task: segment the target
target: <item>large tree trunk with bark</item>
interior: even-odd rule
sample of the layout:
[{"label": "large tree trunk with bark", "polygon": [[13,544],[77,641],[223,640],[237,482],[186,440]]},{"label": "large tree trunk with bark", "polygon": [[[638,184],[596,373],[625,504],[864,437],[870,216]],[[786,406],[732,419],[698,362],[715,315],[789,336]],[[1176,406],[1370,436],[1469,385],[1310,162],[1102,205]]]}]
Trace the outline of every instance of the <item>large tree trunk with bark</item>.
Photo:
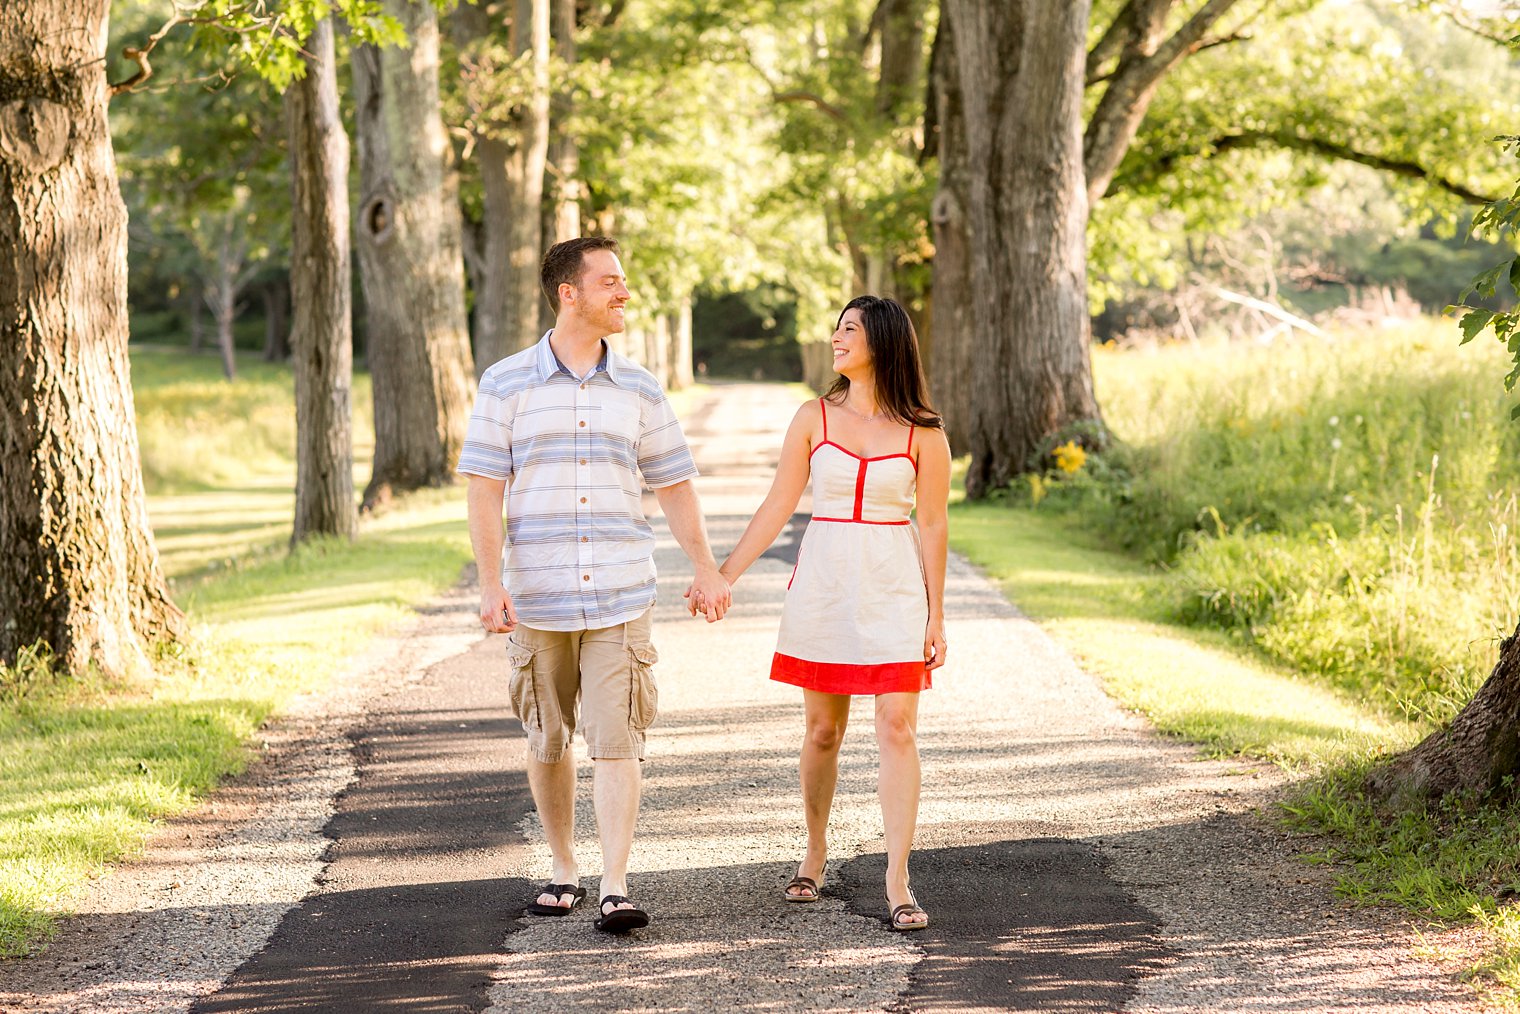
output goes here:
[{"label": "large tree trunk with bark", "polygon": [[[953,30],[951,64],[964,128],[949,135],[962,150],[940,156],[967,169],[963,177],[951,176],[949,186],[958,188],[939,210],[948,217],[952,199],[965,226],[969,285],[966,310],[970,327],[951,338],[936,321],[937,338],[973,347],[981,367],[938,379],[969,394],[968,412],[961,422],[972,458],[966,481],[968,496],[979,497],[1027,468],[1044,438],[1075,423],[1099,418],[1091,377],[1086,282],[1087,185],[1083,169],[1082,116],[1088,0],[1030,0],[993,6],[969,0],[946,0],[943,11]],[[950,293],[941,289],[938,302],[942,307]]]},{"label": "large tree trunk with bark", "polygon": [[[581,228],[579,202],[585,190],[580,178],[579,151],[576,136],[567,126],[574,109],[571,90],[565,83],[555,87],[551,96],[546,169],[542,207],[542,245],[545,250],[556,243],[579,237]],[[576,0],[551,0],[551,32],[554,54],[568,69],[576,62]],[[540,319],[538,331],[545,331],[553,326],[555,312],[546,299],[539,299]]]},{"label": "large tree trunk with bark", "polygon": [[687,292],[680,299],[676,310],[670,315],[671,349],[670,355],[669,388],[679,389],[691,386],[695,381],[693,355],[693,300],[691,292]]},{"label": "large tree trunk with bark", "polygon": [[437,15],[429,0],[388,0],[384,9],[405,27],[410,48],[361,46],[355,53],[356,126],[363,198],[356,238],[368,323],[368,363],[374,387],[375,450],[372,476],[363,496],[366,510],[400,492],[450,483],[470,415],[472,379],[461,248],[461,224],[447,138],[439,110]]},{"label": "large tree trunk with bark", "polygon": [[332,20],[324,19],[304,44],[307,73],[286,92],[294,200],[292,245],[293,359],[297,414],[297,485],[292,544],[321,533],[352,537],[358,529],[352,477],[351,389],[352,361],[350,251],[347,185],[349,147],[339,109]]},{"label": "large tree trunk with bark", "polygon": [[0,662],[13,664],[19,651],[42,641],[69,672],[95,665],[110,675],[124,675],[146,660],[147,645],[178,637],[184,618],[169,598],[147,518],[129,373],[126,285],[126,210],[118,189],[107,119],[108,87],[104,71],[108,0],[8,0],[0,6],[0,475]]},{"label": "large tree trunk with bark", "polygon": [[1506,779],[1520,778],[1520,626],[1501,643],[1500,655],[1493,672],[1470,702],[1455,716],[1447,728],[1434,733],[1412,749],[1371,772],[1365,787],[1374,797],[1397,806],[1428,801],[1456,792],[1468,792],[1481,796],[1503,787]]},{"label": "large tree trunk with bark", "polygon": [[499,124],[475,146],[484,190],[485,234],[481,283],[476,299],[476,373],[538,339],[540,289],[538,271],[542,250],[541,204],[548,144],[549,96],[548,66],[549,46],[549,0],[517,0],[512,29],[512,50],[517,56],[528,55],[526,93],[508,122]]},{"label": "large tree trunk with bark", "polygon": [[969,227],[964,203],[970,176],[964,116],[955,68],[953,27],[947,17],[940,22],[931,59],[931,82],[935,131],[928,141],[939,154],[939,186],[931,206],[930,223],[933,230],[934,256],[930,331],[933,337],[925,357],[935,409],[941,413],[952,452],[958,456],[970,452],[968,437],[971,406],[966,386],[976,367],[971,352]]}]

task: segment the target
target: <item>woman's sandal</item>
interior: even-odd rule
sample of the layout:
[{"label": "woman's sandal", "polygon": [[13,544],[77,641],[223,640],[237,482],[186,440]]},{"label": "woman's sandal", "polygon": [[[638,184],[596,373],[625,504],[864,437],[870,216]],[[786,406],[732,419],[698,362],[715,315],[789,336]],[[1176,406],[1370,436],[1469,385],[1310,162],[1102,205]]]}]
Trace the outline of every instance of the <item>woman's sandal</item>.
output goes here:
[{"label": "woman's sandal", "polygon": [[[622,933],[647,926],[651,920],[648,913],[636,906],[629,898],[619,895],[608,895],[601,898],[599,909],[600,913],[594,924],[596,929],[610,933]],[[619,905],[624,903],[635,906],[630,908],[613,908],[610,912],[605,909],[608,904]]]},{"label": "woman's sandal", "polygon": [[826,869],[820,871],[819,880],[799,875],[795,877],[783,887],[783,899],[790,903],[813,903],[819,901],[821,896],[821,880]]},{"label": "woman's sandal", "polygon": [[[586,895],[585,889],[573,884],[560,884],[550,883],[541,890],[526,910],[530,914],[542,916],[565,916],[576,908]],[[564,895],[572,895],[572,900],[568,906],[557,904],[545,904],[538,902],[536,898],[545,894],[552,895],[557,899]]]},{"label": "woman's sandal", "polygon": [[[929,924],[927,912],[916,904],[916,900],[910,892],[910,903],[899,905],[892,909],[888,920],[890,930],[897,932],[908,932],[926,929]],[[910,917],[922,913],[925,917],[922,922],[912,921],[907,922],[901,921],[901,917],[905,915]]]},{"label": "woman's sandal", "polygon": [[[809,877],[796,876],[785,887],[783,891],[784,901],[791,903],[814,903],[820,899],[820,888],[816,881]],[[792,893],[795,889],[799,893]]]}]

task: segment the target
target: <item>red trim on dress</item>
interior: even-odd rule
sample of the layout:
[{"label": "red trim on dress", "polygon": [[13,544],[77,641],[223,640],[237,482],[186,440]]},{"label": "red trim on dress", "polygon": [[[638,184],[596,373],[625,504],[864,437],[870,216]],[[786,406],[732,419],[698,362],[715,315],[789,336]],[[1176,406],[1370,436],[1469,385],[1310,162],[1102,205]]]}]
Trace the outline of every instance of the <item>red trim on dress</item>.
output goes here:
[{"label": "red trim on dress", "polygon": [[855,518],[838,518],[814,516],[809,520],[823,522],[893,526],[903,526],[912,523],[908,519],[893,521],[884,521]]},{"label": "red trim on dress", "polygon": [[859,664],[816,662],[778,653],[774,654],[770,679],[820,692],[851,695],[903,692],[919,692],[932,687],[932,678],[923,661]]},{"label": "red trim on dress", "polygon": [[852,520],[860,522],[863,518],[862,514],[867,468],[869,463],[868,459],[860,459],[857,475]]}]

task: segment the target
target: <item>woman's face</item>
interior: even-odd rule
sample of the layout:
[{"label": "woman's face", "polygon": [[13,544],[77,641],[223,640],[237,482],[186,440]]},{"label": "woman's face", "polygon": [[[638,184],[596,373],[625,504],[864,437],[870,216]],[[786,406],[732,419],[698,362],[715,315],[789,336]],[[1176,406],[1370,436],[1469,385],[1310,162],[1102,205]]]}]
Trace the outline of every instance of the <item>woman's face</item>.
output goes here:
[{"label": "woman's face", "polygon": [[834,371],[838,373],[851,376],[869,372],[872,367],[872,359],[861,314],[858,308],[851,308],[844,313],[832,337]]}]

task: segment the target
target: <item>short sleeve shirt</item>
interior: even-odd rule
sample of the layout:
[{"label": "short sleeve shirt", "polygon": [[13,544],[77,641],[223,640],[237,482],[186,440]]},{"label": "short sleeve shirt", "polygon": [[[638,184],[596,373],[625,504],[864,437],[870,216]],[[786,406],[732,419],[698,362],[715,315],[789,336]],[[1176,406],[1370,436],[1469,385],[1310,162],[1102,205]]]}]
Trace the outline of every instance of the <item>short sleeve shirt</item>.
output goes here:
[{"label": "short sleeve shirt", "polygon": [[610,627],[638,616],[655,602],[654,534],[641,509],[641,481],[655,489],[693,478],[698,472],[677,418],[656,377],[631,360],[607,349],[599,366],[582,379],[561,364],[550,346],[550,331],[533,347],[493,364],[482,377],[458,467],[459,473],[507,480],[506,508],[507,546],[503,562],[503,582],[512,597],[519,621],[533,628],[564,631]]}]

